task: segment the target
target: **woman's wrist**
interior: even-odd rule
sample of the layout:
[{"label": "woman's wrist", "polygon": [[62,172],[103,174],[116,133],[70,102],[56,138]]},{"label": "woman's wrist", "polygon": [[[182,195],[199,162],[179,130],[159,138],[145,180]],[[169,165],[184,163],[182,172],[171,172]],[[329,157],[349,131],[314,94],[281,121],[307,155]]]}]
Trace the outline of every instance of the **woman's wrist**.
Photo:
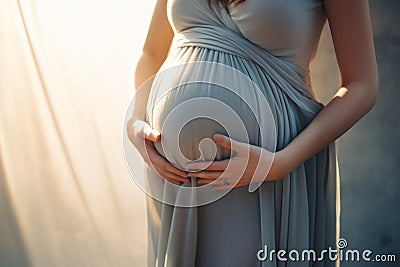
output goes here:
[{"label": "woman's wrist", "polygon": [[272,166],[271,171],[273,171],[272,175],[272,179],[281,179],[289,175],[296,167],[294,163],[293,156],[293,154],[287,152],[290,152],[282,148],[282,150],[275,152],[275,153]]}]

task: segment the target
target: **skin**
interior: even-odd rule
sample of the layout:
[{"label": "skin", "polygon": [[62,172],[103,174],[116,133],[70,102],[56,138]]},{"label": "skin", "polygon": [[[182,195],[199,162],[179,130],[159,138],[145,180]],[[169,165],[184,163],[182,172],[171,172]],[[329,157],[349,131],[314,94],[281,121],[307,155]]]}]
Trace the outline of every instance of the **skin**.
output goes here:
[{"label": "skin", "polygon": [[[238,142],[225,136],[217,135],[213,137],[217,144],[236,151],[235,157],[221,161],[193,163],[186,165],[187,169],[201,169],[205,166],[210,165],[200,172],[185,172],[174,167],[161,156],[154,148],[153,142],[160,142],[161,135],[144,122],[144,108],[137,107],[127,125],[128,134],[132,142],[137,144],[141,137],[146,144],[147,154],[143,146],[139,149],[146,160],[159,175],[169,181],[178,184],[189,181],[187,177],[198,177],[198,183],[205,184],[217,180],[232,179],[232,172],[226,171],[229,161],[235,173],[243,173],[235,187],[246,186],[254,179],[258,181],[269,181],[282,179],[286,177],[297,167],[346,132],[374,106],[378,93],[378,73],[370,19],[368,0],[324,0],[341,77],[340,88],[331,100],[304,130],[282,150],[272,153],[262,148]],[[167,0],[158,0],[156,6],[142,55],[137,65],[135,76],[135,83],[136,89],[149,77],[155,74],[165,59],[173,37],[173,32],[165,14]],[[142,104],[147,102],[148,92],[137,98]],[[259,162],[261,167],[272,163],[270,171],[256,168]],[[229,187],[220,183],[215,184],[214,189],[225,189]]]}]

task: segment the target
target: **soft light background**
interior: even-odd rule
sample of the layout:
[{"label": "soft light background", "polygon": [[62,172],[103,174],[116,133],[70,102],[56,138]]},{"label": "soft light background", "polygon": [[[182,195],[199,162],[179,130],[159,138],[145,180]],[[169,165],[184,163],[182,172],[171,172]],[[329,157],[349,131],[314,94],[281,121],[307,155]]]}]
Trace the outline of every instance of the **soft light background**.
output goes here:
[{"label": "soft light background", "polygon": [[[125,164],[122,151],[122,126],[126,109],[132,96],[134,67],[146,33],[154,1],[122,0],[0,0],[0,267],[42,267],[145,266],[146,248],[146,224],[144,195],[131,178]],[[381,93],[376,106],[361,122],[339,140],[339,155],[342,179],[342,235],[352,248],[370,248],[376,253],[396,253],[400,259],[400,239],[398,202],[400,198],[400,154],[397,140],[400,136],[399,79],[400,30],[399,21],[400,2],[395,0],[371,0],[370,5],[379,65]],[[312,65],[312,78],[319,97],[326,103],[338,87],[339,77],[328,26],[323,33],[317,57]],[[362,266],[366,263],[343,263],[343,266]]]}]

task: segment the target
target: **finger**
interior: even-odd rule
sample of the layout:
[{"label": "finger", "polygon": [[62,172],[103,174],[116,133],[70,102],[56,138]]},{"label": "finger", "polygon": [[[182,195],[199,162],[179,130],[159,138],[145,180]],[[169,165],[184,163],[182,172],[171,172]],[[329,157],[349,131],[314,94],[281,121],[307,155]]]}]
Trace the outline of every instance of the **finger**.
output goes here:
[{"label": "finger", "polygon": [[168,181],[172,183],[177,184],[174,180],[164,175],[158,170],[153,166],[152,168],[151,166],[151,170],[155,173],[157,178],[161,180],[163,182]]},{"label": "finger", "polygon": [[157,131],[152,128],[151,127],[148,123],[142,120],[136,120],[133,124],[135,129],[141,129],[138,131],[140,136],[145,139],[148,139],[154,142],[156,142],[160,141],[161,137],[161,134]]},{"label": "finger", "polygon": [[144,138],[154,142],[159,142],[161,139],[161,133],[157,131],[152,128],[151,127],[148,123],[145,123],[143,127],[143,134]]},{"label": "finger", "polygon": [[169,182],[177,185],[181,185],[181,182],[173,180],[173,179],[166,177],[161,177],[167,181],[169,181]]},{"label": "finger", "polygon": [[221,171],[201,171],[199,172],[190,172],[189,171],[188,176],[193,177],[204,179],[217,179],[225,172]]},{"label": "finger", "polygon": [[235,186],[229,185],[217,185],[213,186],[211,190],[215,191],[224,190],[230,190],[234,188],[237,188],[242,186],[244,185],[237,183],[239,184],[233,185]]},{"label": "finger", "polygon": [[175,174],[184,178],[188,178],[186,177],[188,176],[186,172],[175,167],[162,156],[160,155],[153,145],[149,144],[151,145],[146,146],[147,154],[150,161],[153,166],[157,166],[158,169],[164,170]]},{"label": "finger", "polygon": [[161,171],[163,177],[167,178],[176,182],[190,183],[188,182],[190,182],[189,178],[184,178],[173,173],[167,172],[165,172]]},{"label": "finger", "polygon": [[201,185],[212,183],[216,186],[217,185],[222,185],[225,183],[222,180],[218,179],[197,179],[197,183]]},{"label": "finger", "polygon": [[188,183],[190,182],[189,178],[184,178],[176,175],[172,173],[170,173],[164,170],[160,169],[155,169],[155,172],[162,178],[175,184],[181,185],[179,184],[184,183]]},{"label": "finger", "polygon": [[215,170],[219,170],[221,171],[226,169],[229,163],[229,159],[224,159],[226,160],[215,161],[211,161],[195,162],[189,163],[184,166],[188,169],[208,170],[210,171]]},{"label": "finger", "polygon": [[188,173],[176,167],[169,162],[163,158],[164,160],[164,169],[165,169],[170,172],[182,177],[188,177]]},{"label": "finger", "polygon": [[217,135],[214,135],[214,139],[217,144],[227,149],[229,149],[238,152],[241,150],[244,144],[244,143],[239,142],[232,139],[224,135],[219,134],[215,134]]},{"label": "finger", "polygon": [[145,141],[145,143],[147,146],[154,147],[154,142],[148,139],[144,139]]},{"label": "finger", "polygon": [[218,185],[214,186],[213,186],[211,190],[213,191],[228,190],[232,189],[232,186]]}]

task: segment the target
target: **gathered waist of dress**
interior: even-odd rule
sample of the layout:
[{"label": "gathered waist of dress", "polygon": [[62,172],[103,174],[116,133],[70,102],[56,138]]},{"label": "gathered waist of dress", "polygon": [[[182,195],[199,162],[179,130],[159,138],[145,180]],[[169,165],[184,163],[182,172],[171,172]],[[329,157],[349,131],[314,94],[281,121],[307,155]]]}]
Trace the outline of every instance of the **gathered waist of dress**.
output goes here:
[{"label": "gathered waist of dress", "polygon": [[196,46],[200,47],[204,47],[239,56],[257,62],[256,57],[267,58],[273,59],[287,65],[302,76],[307,76],[309,71],[291,61],[278,57],[268,50],[254,43],[245,37],[241,33],[227,27],[223,27],[218,25],[204,25],[198,25],[190,27],[175,34],[173,44],[176,47]]},{"label": "gathered waist of dress", "polygon": [[288,96],[294,100],[303,108],[315,113],[319,112],[322,104],[317,102],[312,92],[309,71],[304,69],[298,65],[276,56],[269,51],[253,43],[238,32],[227,27],[223,27],[215,25],[198,25],[178,32],[175,34],[172,46],[174,48],[179,48],[192,46],[195,47],[202,47],[235,55],[246,59],[261,67],[268,76],[278,84],[280,88],[286,92]]}]

